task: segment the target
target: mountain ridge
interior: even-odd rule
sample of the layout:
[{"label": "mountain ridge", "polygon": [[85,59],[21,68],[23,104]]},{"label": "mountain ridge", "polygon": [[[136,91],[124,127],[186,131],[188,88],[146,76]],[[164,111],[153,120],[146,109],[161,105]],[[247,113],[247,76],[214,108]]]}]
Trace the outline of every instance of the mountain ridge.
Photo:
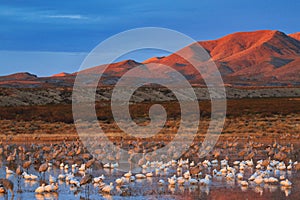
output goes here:
[{"label": "mountain ridge", "polygon": [[[242,32],[236,32],[214,40],[202,41],[197,42],[206,50],[216,64],[221,74],[225,84],[240,86],[273,86],[296,85],[300,85],[300,32],[291,34],[286,34],[277,30],[258,30],[260,31]],[[110,64],[106,64],[92,67],[79,72],[82,74],[99,74],[105,67],[106,69],[104,73],[105,77],[100,84],[109,85],[115,84],[119,78],[123,76],[126,72],[139,65],[143,65],[147,68],[151,64],[157,64],[156,70],[161,70],[158,65],[165,65],[169,66],[183,74],[192,84],[204,84],[202,74],[197,73],[197,70],[188,62],[175,53],[164,57],[156,57],[150,58],[142,62],[138,62],[133,60],[126,60]],[[59,86],[61,85],[65,87],[72,85],[78,72],[71,74],[59,74],[55,76],[39,78],[30,76],[30,80],[41,82],[41,87],[50,85]],[[191,44],[178,51],[190,57],[197,56],[197,51],[195,48],[195,44]],[[0,86],[2,85],[1,80],[15,79],[14,82],[18,81],[18,76],[0,76]],[[24,84],[24,77],[21,84]]]}]

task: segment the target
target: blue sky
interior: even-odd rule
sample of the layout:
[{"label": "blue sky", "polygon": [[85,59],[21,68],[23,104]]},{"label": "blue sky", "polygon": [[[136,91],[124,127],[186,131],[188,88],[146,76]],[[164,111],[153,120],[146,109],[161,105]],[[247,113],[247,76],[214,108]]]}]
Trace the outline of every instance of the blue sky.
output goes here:
[{"label": "blue sky", "polygon": [[[266,0],[236,1],[225,0],[223,1],[203,0],[187,1],[165,0],[139,1],[119,0],[102,1],[98,0],[72,1],[51,0],[51,1],[17,0],[13,1],[2,1],[0,5],[0,75],[26,71],[42,76],[46,76],[64,71],[69,72],[77,71],[84,57],[99,43],[109,37],[122,31],[134,28],[149,26],[170,28],[181,32],[197,40],[206,40],[219,38],[227,34],[239,31],[247,31],[263,29],[275,29],[288,33],[299,32],[300,4],[298,0],[291,0],[287,2]],[[149,51],[129,55],[130,58],[140,61],[153,56],[160,56],[163,52]]]}]

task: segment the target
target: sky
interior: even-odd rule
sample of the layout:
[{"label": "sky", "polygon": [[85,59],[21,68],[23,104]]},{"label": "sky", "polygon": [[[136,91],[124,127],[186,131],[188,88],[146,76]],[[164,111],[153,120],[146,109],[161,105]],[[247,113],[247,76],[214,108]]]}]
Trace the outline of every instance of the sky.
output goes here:
[{"label": "sky", "polygon": [[[62,72],[74,72],[78,70],[83,60],[91,50],[104,40],[116,34],[129,29],[144,27],[162,27],[172,29],[183,33],[198,41],[216,39],[234,32],[259,30],[263,29],[278,30],[288,33],[299,32],[300,6],[300,1],[296,0],[284,1],[264,0],[247,0],[243,1],[237,0],[190,0],[185,1],[167,0],[136,1],[130,0],[111,0],[107,1],[93,0],[78,1],[70,0],[63,1],[59,0],[44,1],[36,0],[14,0],[10,1],[1,1],[0,6],[0,76],[20,72],[29,72],[43,77]],[[122,59],[130,58],[139,61],[155,56],[165,55],[166,52],[152,50],[126,55]]]}]

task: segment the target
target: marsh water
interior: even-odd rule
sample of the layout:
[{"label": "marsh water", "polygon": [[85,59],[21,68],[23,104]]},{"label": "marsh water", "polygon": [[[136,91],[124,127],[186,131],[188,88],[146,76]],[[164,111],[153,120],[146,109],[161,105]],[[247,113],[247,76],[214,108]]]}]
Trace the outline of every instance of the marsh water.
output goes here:
[{"label": "marsh water", "polygon": [[[300,173],[295,171],[282,171],[278,175],[285,175],[293,184],[291,188],[282,188],[279,183],[275,184],[265,184],[257,185],[250,182],[248,187],[241,187],[237,179],[229,181],[224,176],[212,177],[210,184],[206,186],[185,184],[181,186],[177,185],[171,187],[168,183],[168,177],[175,175],[180,176],[186,169],[183,168],[183,172],[179,173],[176,171],[176,167],[169,167],[169,171],[161,171],[155,174],[155,169],[151,168],[140,170],[140,172],[148,172],[152,171],[154,173],[153,177],[144,179],[136,179],[133,183],[126,179],[124,184],[120,187],[116,186],[115,180],[125,174],[115,169],[108,169],[88,170],[95,177],[103,174],[105,178],[104,182],[107,184],[114,182],[114,188],[110,195],[99,192],[99,185],[91,183],[87,189],[87,186],[75,187],[64,181],[58,181],[59,185],[59,192],[37,194],[33,191],[40,185],[40,181],[32,181],[21,179],[19,183],[16,175],[6,175],[4,163],[0,163],[1,167],[0,175],[2,179],[5,177],[13,181],[15,194],[13,198],[9,192],[8,196],[1,194],[0,199],[61,199],[67,200],[68,199],[299,199],[300,191]],[[71,169],[65,170],[58,167],[51,167],[45,174],[45,182],[47,182],[50,174],[56,178],[60,174],[72,173]],[[247,180],[255,170],[254,168],[246,167],[244,179]],[[83,175],[77,171],[73,171],[76,179],[80,181]],[[32,166],[27,173],[40,175]],[[211,173],[214,168],[220,169],[216,166],[205,169],[205,173]],[[160,179],[164,180],[165,184],[159,186],[158,181]],[[10,166],[10,169],[14,170],[14,166]],[[18,183],[21,191],[18,191]]]}]

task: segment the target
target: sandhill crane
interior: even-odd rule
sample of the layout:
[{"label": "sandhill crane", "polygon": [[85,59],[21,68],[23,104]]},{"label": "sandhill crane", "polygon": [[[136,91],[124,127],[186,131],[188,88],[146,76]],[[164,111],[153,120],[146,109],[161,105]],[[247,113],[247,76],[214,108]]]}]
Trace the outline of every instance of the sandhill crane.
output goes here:
[{"label": "sandhill crane", "polygon": [[43,172],[44,177],[45,175],[46,170],[47,172],[48,167],[48,163],[46,162],[47,163],[42,163],[44,164],[40,165],[39,170],[40,176]]},{"label": "sandhill crane", "polygon": [[32,161],[30,157],[29,160],[23,163],[23,168],[26,169],[27,174],[28,173],[28,169],[29,169],[32,163]]},{"label": "sandhill crane", "polygon": [[14,191],[13,190],[14,186],[13,182],[7,179],[1,178],[0,179],[0,184],[2,184],[7,191],[8,189],[11,193],[13,197],[14,195]]},{"label": "sandhill crane", "polygon": [[14,152],[10,154],[7,158],[7,161],[10,163],[14,162],[16,158],[16,155],[17,151],[16,150],[18,149],[14,149]]},{"label": "sandhill crane", "polygon": [[90,168],[93,164],[95,162],[95,158],[92,159],[86,162],[88,163],[85,164],[86,168]]},{"label": "sandhill crane", "polygon": [[23,173],[23,170],[21,166],[19,165],[17,169],[16,170],[17,179],[18,187],[18,192],[21,192],[20,184],[20,180]]},{"label": "sandhill crane", "polygon": [[87,174],[84,175],[80,182],[80,186],[84,185],[88,185],[86,186],[86,190],[85,190],[87,193],[87,197],[89,197],[89,184],[93,181],[93,177],[92,175],[87,173]]}]

